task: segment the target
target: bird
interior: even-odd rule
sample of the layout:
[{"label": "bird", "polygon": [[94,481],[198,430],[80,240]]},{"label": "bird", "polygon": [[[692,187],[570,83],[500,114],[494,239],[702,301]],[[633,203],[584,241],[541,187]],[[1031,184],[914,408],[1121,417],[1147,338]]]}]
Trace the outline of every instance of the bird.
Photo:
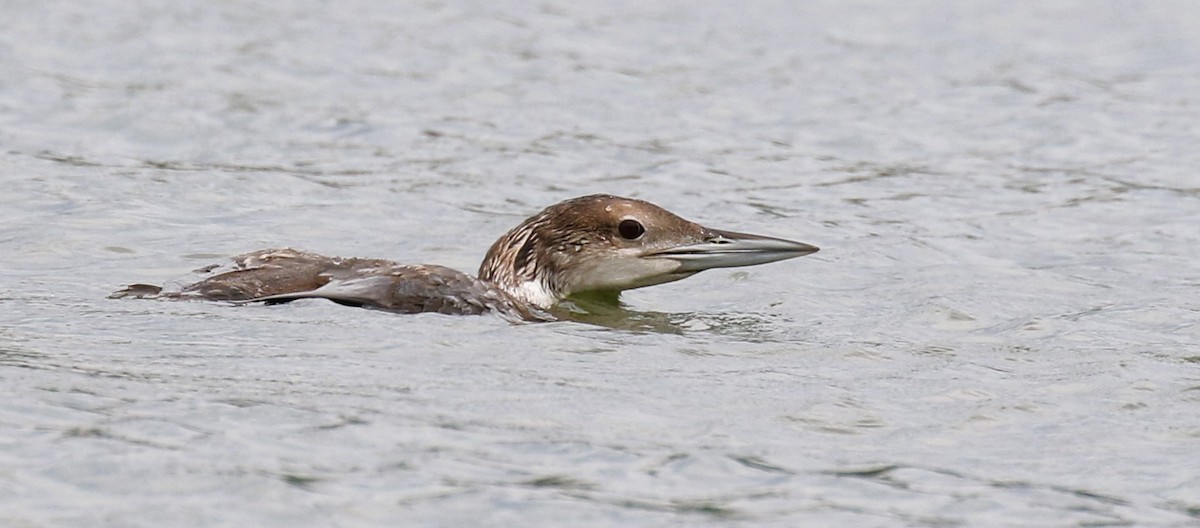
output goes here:
[{"label": "bird", "polygon": [[596,193],[556,203],[531,216],[496,240],[487,252],[475,277],[441,265],[412,265],[381,259],[331,257],[289,248],[266,249],[238,255],[223,263],[196,269],[201,279],[173,290],[149,284],[132,284],[111,294],[110,298],[188,299],[275,304],[310,298],[326,299],[344,305],[406,314],[431,312],[453,315],[495,314],[513,321],[556,321],[551,309],[564,300],[576,296],[616,299],[621,291],[681,280],[708,269],[753,266],[817,253],[818,247],[786,239],[708,228],[644,200]]}]

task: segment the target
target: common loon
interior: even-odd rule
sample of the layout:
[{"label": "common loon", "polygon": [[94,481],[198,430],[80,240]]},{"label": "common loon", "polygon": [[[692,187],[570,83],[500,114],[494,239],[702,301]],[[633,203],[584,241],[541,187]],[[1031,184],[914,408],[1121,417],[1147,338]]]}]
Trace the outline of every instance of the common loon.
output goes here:
[{"label": "common loon", "polygon": [[235,256],[228,263],[208,266],[195,271],[207,277],[172,292],[147,284],[133,284],[109,296],[113,298],[129,297],[279,303],[308,298],[324,298],[341,304],[404,313],[432,312],[467,315],[494,312],[508,319],[534,321],[555,319],[547,310],[569,296],[586,293],[615,298],[620,291],[680,280],[707,269],[756,265],[807,255],[819,250],[815,246],[783,239],[712,229],[686,220],[647,201],[599,194],[569,199],[544,209],[500,237],[490,248],[480,266],[477,278],[439,265],[405,265],[386,260],[330,257],[291,249],[267,249]]}]

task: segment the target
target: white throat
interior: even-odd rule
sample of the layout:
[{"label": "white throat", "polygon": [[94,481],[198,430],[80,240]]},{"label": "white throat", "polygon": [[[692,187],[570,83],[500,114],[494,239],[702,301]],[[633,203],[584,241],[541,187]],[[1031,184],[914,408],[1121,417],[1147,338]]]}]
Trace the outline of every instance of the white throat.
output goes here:
[{"label": "white throat", "polygon": [[555,295],[543,282],[534,280],[522,282],[508,292],[520,299],[544,309],[548,309],[552,307],[560,300],[559,296]]}]

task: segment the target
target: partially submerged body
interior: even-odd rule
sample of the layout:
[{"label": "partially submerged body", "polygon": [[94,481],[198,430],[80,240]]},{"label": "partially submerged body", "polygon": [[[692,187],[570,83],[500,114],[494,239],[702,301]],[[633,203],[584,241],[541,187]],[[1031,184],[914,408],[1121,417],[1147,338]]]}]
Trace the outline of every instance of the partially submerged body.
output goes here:
[{"label": "partially submerged body", "polygon": [[112,294],[111,298],[127,297],[217,301],[281,303],[304,298],[324,298],[344,305],[371,308],[402,313],[421,313],[428,312],[458,315],[474,315],[491,312],[513,319],[542,320],[550,316],[536,312],[501,289],[453,269],[436,265],[404,265],[389,260],[333,257],[287,248],[261,250],[232,257],[228,263],[197,269],[198,280],[177,290],[167,290],[153,285],[135,284]]},{"label": "partially submerged body", "polygon": [[615,298],[620,291],[682,279],[705,269],[754,265],[806,255],[817,251],[816,247],[787,240],[715,230],[685,220],[649,202],[606,195],[591,195],[558,203],[528,219],[495,242],[481,265],[478,279],[446,267],[434,265],[405,265],[386,260],[330,257],[291,249],[269,249],[236,256],[227,264],[197,269],[203,278],[172,292],[147,284],[134,284],[110,296],[278,303],[307,298],[324,298],[341,304],[404,313],[432,312],[461,315],[496,313],[507,318],[532,321],[552,319],[547,310],[574,293]]}]

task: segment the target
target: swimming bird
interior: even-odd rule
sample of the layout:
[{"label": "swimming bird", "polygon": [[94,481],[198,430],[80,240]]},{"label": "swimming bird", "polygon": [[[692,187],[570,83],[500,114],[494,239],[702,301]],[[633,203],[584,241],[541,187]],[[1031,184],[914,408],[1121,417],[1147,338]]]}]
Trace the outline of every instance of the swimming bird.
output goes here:
[{"label": "swimming bird", "polygon": [[619,292],[679,280],[708,269],[756,265],[803,256],[819,251],[816,246],[783,239],[714,229],[686,220],[647,201],[602,194],[572,198],[548,207],[501,236],[486,253],[476,277],[439,265],[406,265],[387,260],[331,257],[287,248],[262,250],[235,256],[227,264],[207,266],[196,271],[205,278],[172,291],[148,284],[134,284],[112,294],[111,298],[131,297],[279,303],[308,298],[324,298],[341,304],[404,313],[432,312],[462,315],[495,313],[512,320],[554,320],[548,310],[572,295],[596,295],[615,299]]}]

